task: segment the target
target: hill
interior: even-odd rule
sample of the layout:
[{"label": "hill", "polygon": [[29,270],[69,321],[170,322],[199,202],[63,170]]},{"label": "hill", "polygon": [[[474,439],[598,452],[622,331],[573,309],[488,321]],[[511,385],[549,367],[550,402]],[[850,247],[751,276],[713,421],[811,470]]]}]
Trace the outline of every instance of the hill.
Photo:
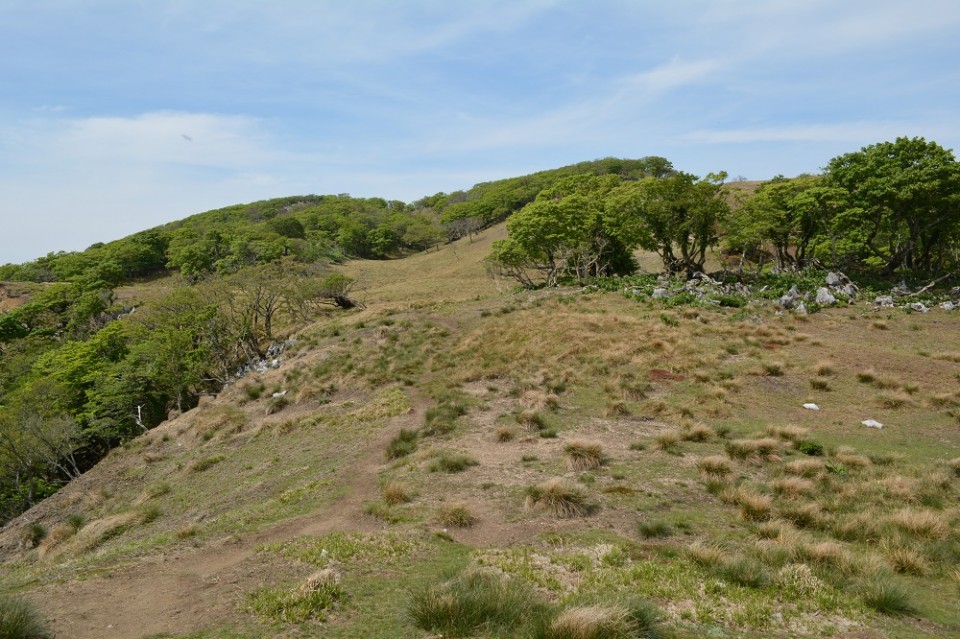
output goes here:
[{"label": "hill", "polygon": [[[885,310],[863,302],[807,315],[780,312],[768,303],[733,307],[655,299],[594,287],[515,292],[512,283],[487,278],[482,261],[504,227],[495,226],[472,237],[397,261],[353,260],[335,268],[359,281],[354,293],[367,307],[323,316],[294,334],[274,367],[249,372],[216,395],[123,445],[85,474],[0,531],[4,589],[27,597],[49,616],[60,637],[337,637],[534,636],[805,637],[944,637],[959,634],[960,542],[960,403],[956,313]],[[476,627],[443,625],[472,615]],[[497,601],[528,611],[519,620]],[[29,540],[41,527],[47,534],[35,549]],[[883,423],[882,430],[861,425],[868,418]]]}]

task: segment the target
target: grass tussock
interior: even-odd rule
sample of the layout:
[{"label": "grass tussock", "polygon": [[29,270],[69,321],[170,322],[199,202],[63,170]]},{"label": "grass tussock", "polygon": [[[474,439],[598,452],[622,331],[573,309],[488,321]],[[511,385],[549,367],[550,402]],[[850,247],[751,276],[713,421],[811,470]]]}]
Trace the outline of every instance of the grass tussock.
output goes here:
[{"label": "grass tussock", "polygon": [[816,486],[814,482],[800,477],[786,477],[772,481],[770,487],[774,494],[781,497],[793,498],[806,497],[813,495],[816,490]]},{"label": "grass tussock", "polygon": [[890,391],[880,395],[877,400],[880,406],[886,409],[894,410],[915,405],[914,401],[909,394],[902,391]]},{"label": "grass tussock", "polygon": [[[319,577],[314,575],[298,588],[291,590],[272,588],[259,589],[248,596],[248,608],[264,620],[294,624],[303,623],[310,620],[326,621],[326,612],[344,597],[345,593],[337,578],[331,577]],[[320,571],[325,574],[330,571]]]},{"label": "grass tussock", "polygon": [[679,446],[682,439],[682,432],[678,430],[667,430],[657,434],[654,440],[655,447],[664,452],[675,454],[679,453]]},{"label": "grass tussock", "polygon": [[416,430],[402,428],[399,432],[389,443],[386,449],[385,454],[388,460],[398,459],[411,454],[416,451],[418,443],[419,436]]},{"label": "grass tussock", "polygon": [[437,523],[448,527],[465,528],[473,526],[479,519],[470,511],[468,506],[464,501],[443,506],[438,512],[436,516]]},{"label": "grass tussock", "polygon": [[804,440],[809,434],[809,430],[804,427],[792,426],[772,426],[767,428],[767,432],[771,437],[790,442],[795,445]]},{"label": "grass tussock", "polygon": [[536,639],[659,639],[665,636],[659,625],[660,613],[656,606],[644,600],[637,600],[624,605],[598,605],[571,607],[562,611],[541,631],[535,634]]},{"label": "grass tussock", "polygon": [[728,458],[718,455],[701,458],[698,462],[698,468],[705,474],[711,476],[717,476],[721,477],[729,475],[732,471],[732,464]]},{"label": "grass tussock", "polygon": [[573,471],[581,471],[599,467],[604,463],[605,459],[603,452],[602,445],[598,442],[582,440],[573,440],[566,443],[563,450],[565,455],[568,468]]},{"label": "grass tussock", "polygon": [[734,498],[734,502],[739,508],[740,515],[744,520],[751,521],[765,521],[771,517],[773,506],[773,501],[770,496],[755,492],[742,487],[737,490]]},{"label": "grass tussock", "polygon": [[741,439],[728,441],[725,445],[725,452],[733,459],[758,463],[780,460],[781,444],[776,438],[760,438],[758,439]]},{"label": "grass tussock", "polygon": [[702,567],[713,567],[721,564],[728,559],[728,554],[721,546],[698,541],[687,547],[686,552],[687,556],[696,564]]},{"label": "grass tussock", "polygon": [[381,493],[383,501],[388,505],[396,505],[410,502],[413,498],[408,488],[403,484],[397,481],[392,481],[385,484],[382,488]]},{"label": "grass tussock", "polygon": [[470,570],[444,582],[423,588],[413,593],[408,613],[417,627],[444,637],[464,637],[474,635],[482,629],[498,637],[502,632],[522,626],[533,618],[543,617],[542,607],[530,589],[521,582],[493,572]]},{"label": "grass tussock", "polygon": [[912,614],[915,608],[911,601],[908,590],[898,582],[886,576],[880,575],[861,582],[858,588],[858,594],[867,606],[880,613],[892,616],[900,616]]},{"label": "grass tussock", "polygon": [[642,538],[646,539],[661,538],[666,538],[674,535],[674,529],[669,523],[662,520],[651,520],[647,521],[643,521],[638,524],[638,532]]},{"label": "grass tussock", "polygon": [[807,458],[794,460],[784,465],[783,469],[785,473],[805,478],[819,478],[825,471],[825,464],[822,460]]},{"label": "grass tussock", "polygon": [[697,442],[699,443],[711,441],[717,437],[717,433],[714,429],[707,425],[702,423],[692,423],[684,426],[681,430],[681,437],[684,441]]},{"label": "grass tussock", "polygon": [[428,466],[429,472],[436,472],[455,473],[462,472],[471,467],[479,464],[479,461],[469,455],[461,453],[455,453],[447,451],[441,451]]},{"label": "grass tussock", "polygon": [[541,508],[557,516],[564,517],[576,517],[588,514],[592,509],[589,499],[585,491],[575,484],[562,478],[553,478],[527,489],[526,503],[528,508]]},{"label": "grass tussock", "polygon": [[816,363],[813,368],[813,372],[818,376],[823,377],[831,376],[835,374],[835,364],[832,362],[827,360],[823,360]]},{"label": "grass tussock", "polygon": [[899,511],[889,518],[889,522],[903,532],[918,538],[932,540],[945,538],[949,531],[949,527],[943,515],[933,510],[917,510],[909,508]]},{"label": "grass tussock", "polygon": [[4,639],[53,639],[54,635],[46,625],[37,609],[27,601],[5,595],[0,595],[0,636]]},{"label": "grass tussock", "polygon": [[496,429],[495,434],[495,441],[502,443],[506,443],[512,441],[516,438],[516,433],[514,429],[506,426],[503,426]]}]

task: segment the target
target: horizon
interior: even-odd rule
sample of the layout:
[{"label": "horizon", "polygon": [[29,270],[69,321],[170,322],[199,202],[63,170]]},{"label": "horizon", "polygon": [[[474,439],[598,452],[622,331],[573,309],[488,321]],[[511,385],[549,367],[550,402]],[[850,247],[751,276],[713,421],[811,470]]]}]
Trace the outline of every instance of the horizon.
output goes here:
[{"label": "horizon", "polygon": [[350,6],[292,0],[274,5],[218,0],[196,6],[170,2],[138,6],[113,0],[42,5],[16,0],[0,6],[0,34],[12,55],[0,57],[0,80],[18,89],[0,97],[0,188],[5,193],[0,263],[20,263],[52,252],[79,250],[205,211],[239,203],[300,194],[339,194],[411,201],[425,196],[604,157],[664,156],[678,169],[701,175],[722,170],[751,180],[818,172],[832,157],[896,137],[923,137],[953,150],[960,142],[955,105],[960,103],[960,72],[950,64],[959,52],[960,8],[941,0],[833,4],[811,0],[784,7],[748,2],[691,2],[677,8],[622,2],[596,9],[583,4],[549,0],[474,4],[365,2]]}]

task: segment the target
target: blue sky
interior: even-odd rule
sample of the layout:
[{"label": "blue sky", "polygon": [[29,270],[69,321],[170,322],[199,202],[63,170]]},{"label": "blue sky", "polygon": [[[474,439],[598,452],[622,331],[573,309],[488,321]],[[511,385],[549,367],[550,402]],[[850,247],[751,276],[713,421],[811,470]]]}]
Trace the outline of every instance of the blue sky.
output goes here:
[{"label": "blue sky", "polygon": [[282,195],[340,193],[411,201],[421,196],[599,157],[665,155],[680,169],[699,174],[720,170],[754,179],[816,171],[836,155],[898,136],[922,136],[955,150],[960,144],[960,6],[953,0],[854,0],[607,2],[544,0],[465,1],[149,0],[0,0],[0,263],[25,261],[54,250],[76,250],[210,208]]}]

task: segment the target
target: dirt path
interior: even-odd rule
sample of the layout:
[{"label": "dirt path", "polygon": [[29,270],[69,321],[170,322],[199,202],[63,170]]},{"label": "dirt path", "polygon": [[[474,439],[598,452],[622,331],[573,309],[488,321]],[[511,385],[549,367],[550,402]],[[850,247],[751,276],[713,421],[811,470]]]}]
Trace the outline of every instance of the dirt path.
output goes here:
[{"label": "dirt path", "polygon": [[419,423],[423,414],[421,408],[394,421],[371,445],[367,452],[346,474],[348,484],[342,496],[323,511],[283,521],[267,529],[232,539],[213,541],[199,548],[179,551],[150,558],[103,576],[63,584],[46,586],[31,593],[31,597],[49,617],[58,636],[74,639],[131,639],[161,633],[179,634],[237,621],[237,609],[246,593],[271,580],[271,569],[257,555],[256,548],[262,544],[288,540],[303,535],[316,535],[336,531],[371,531],[382,527],[378,521],[363,513],[363,503],[377,496],[378,474],[383,467],[383,450],[399,429]]}]

